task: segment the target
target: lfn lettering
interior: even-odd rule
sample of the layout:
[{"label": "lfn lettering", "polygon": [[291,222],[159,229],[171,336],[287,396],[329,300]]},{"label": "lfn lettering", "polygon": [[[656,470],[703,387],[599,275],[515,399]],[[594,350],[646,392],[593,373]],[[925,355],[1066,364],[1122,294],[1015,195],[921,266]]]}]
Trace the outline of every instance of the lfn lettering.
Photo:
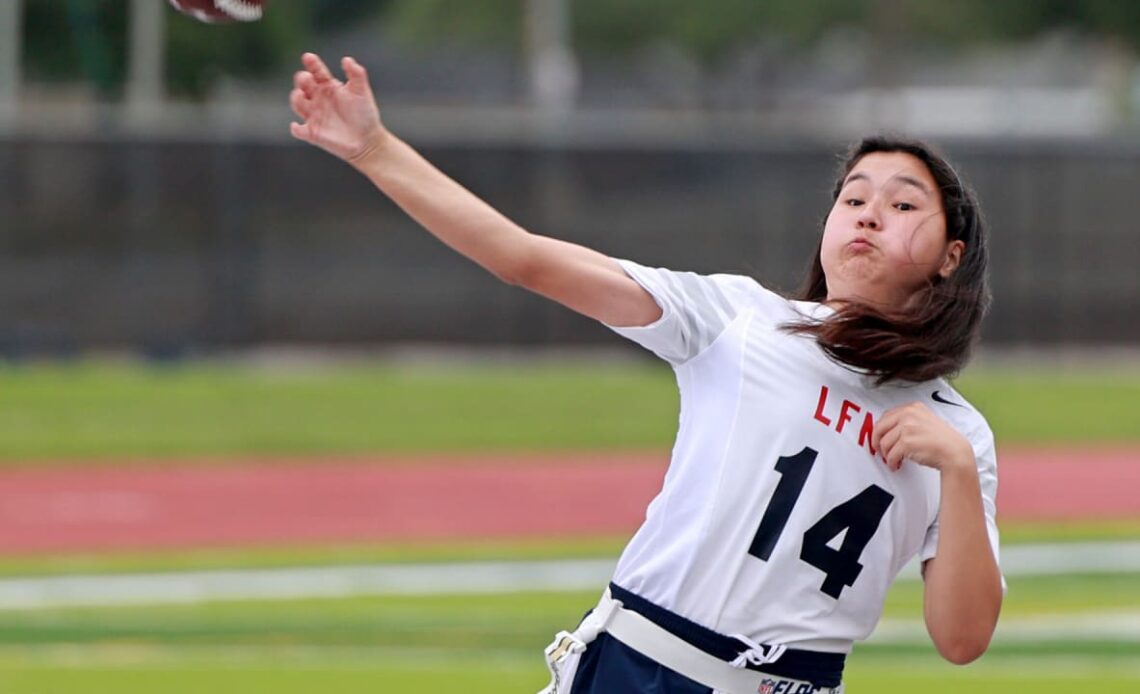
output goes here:
[{"label": "lfn lettering", "polygon": [[874,420],[870,411],[854,402],[843,398],[837,409],[833,406],[829,407],[829,389],[825,384],[821,389],[816,409],[814,415],[815,420],[830,428],[834,428],[837,433],[843,434],[849,424],[862,412],[862,422],[858,435],[858,445],[867,449],[873,457],[878,454],[872,444],[872,437],[874,429]]}]

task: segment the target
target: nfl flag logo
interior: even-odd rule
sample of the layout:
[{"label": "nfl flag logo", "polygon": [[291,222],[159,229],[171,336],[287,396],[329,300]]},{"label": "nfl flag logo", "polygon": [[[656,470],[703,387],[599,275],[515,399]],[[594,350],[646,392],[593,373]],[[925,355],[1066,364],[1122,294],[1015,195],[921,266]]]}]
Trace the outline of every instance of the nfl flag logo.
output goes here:
[{"label": "nfl flag logo", "polygon": [[771,694],[775,691],[776,681],[771,679],[763,679],[758,689],[758,694]]}]

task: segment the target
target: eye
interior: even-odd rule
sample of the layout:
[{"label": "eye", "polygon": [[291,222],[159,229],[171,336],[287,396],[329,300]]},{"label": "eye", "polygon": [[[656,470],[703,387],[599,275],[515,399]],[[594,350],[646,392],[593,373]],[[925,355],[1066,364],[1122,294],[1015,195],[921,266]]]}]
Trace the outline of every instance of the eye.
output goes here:
[{"label": "eye", "polygon": [[901,211],[912,211],[918,208],[910,203],[906,202],[900,202],[895,204],[895,208]]},{"label": "eye", "polygon": [[863,200],[856,198],[849,198],[844,200],[844,204],[851,207],[857,207],[863,205]]}]

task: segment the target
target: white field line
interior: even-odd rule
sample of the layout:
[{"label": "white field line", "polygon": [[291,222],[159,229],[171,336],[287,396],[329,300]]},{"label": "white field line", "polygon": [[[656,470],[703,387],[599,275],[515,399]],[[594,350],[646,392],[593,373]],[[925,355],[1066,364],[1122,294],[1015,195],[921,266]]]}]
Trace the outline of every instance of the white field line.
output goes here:
[{"label": "white field line", "polygon": [[[1022,642],[1073,641],[1140,642],[1140,611],[1094,611],[1065,614],[1007,617],[1001,618],[994,636],[994,644]],[[900,643],[911,643],[928,638],[922,620],[883,619],[867,642],[883,644]]]},{"label": "white field line", "polygon": [[187,604],[227,600],[334,598],[355,596],[511,593],[525,591],[569,591],[604,587],[614,567],[613,560],[587,560],[477,562],[366,566],[348,565],[311,568],[224,570],[112,575],[74,575],[0,580],[0,610],[45,608],[88,605]]},{"label": "white field line", "polygon": [[[612,575],[614,559],[441,563],[396,565],[345,565],[328,567],[200,571],[98,575],[70,575],[0,579],[0,611],[69,607],[157,604],[187,604],[229,600],[328,598],[360,596],[507,593],[526,591],[549,591],[600,590]],[[1002,568],[1007,578],[1048,575],[1140,572],[1140,541],[1128,542],[1068,543],[1010,546],[1003,551]],[[918,569],[914,565],[905,570],[899,580],[918,580]]]}]

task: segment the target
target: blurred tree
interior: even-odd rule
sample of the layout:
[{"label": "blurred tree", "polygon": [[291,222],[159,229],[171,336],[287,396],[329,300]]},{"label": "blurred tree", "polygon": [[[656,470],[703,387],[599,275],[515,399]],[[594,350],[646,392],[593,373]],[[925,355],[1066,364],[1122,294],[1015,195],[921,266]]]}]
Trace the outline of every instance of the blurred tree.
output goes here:
[{"label": "blurred tree", "polygon": [[816,0],[812,3],[793,0],[771,0],[767,2],[752,0],[708,0],[698,3],[687,0],[628,0],[619,4],[601,0],[578,0],[574,3],[575,35],[582,49],[622,52],[659,42],[677,43],[702,60],[712,60],[742,44],[754,41],[768,35],[776,35],[792,43],[809,42],[837,26],[862,22],[869,3],[856,0]]},{"label": "blurred tree", "polygon": [[[383,12],[390,3],[390,0],[311,0],[313,5],[311,16],[314,28],[318,32],[340,28],[377,15]],[[298,5],[302,0],[287,0]]]},{"label": "blurred tree", "polygon": [[[106,7],[118,4],[112,2],[91,2],[79,6],[70,0],[25,0],[24,20],[24,70],[29,81],[65,81],[83,78],[98,85],[100,78],[91,73],[106,70],[107,74],[121,73],[125,66],[121,63],[121,56],[114,56],[105,46],[93,47],[102,43],[101,37],[123,33],[123,26],[114,27],[114,18],[107,16]],[[125,23],[126,9],[118,13],[121,16],[119,24]],[[91,60],[93,50],[100,54],[96,60]],[[104,77],[104,81],[113,82],[113,79]],[[115,57],[120,59],[119,64],[114,64]],[[100,68],[95,65],[96,61],[104,66]]]},{"label": "blurred tree", "polygon": [[[978,0],[935,2],[924,0],[749,0],[566,0],[572,9],[575,46],[586,51],[627,52],[659,41],[677,44],[698,58],[712,60],[740,45],[767,36],[779,36],[784,43],[808,44],[840,27],[854,27],[881,36],[883,19],[888,17],[895,45],[905,46],[927,41],[957,45],[1027,39],[1051,30],[1067,29],[1117,39],[1134,48],[1140,47],[1140,3],[1123,0],[1036,0],[1029,2]],[[524,0],[389,0],[386,20],[397,36],[421,43],[455,40],[502,46],[518,51]]]},{"label": "blurred tree", "polygon": [[994,2],[990,0],[959,0],[953,3],[932,3],[907,0],[905,10],[918,35],[955,43],[991,42],[1026,39],[1051,31],[1066,30],[1118,40],[1135,49],[1140,47],[1140,3],[1117,0],[1038,0],[1032,2]]},{"label": "blurred tree", "polygon": [[[1062,29],[1115,39],[1134,50],[1140,47],[1140,3],[1123,0],[1035,0],[1031,2],[980,0],[933,2],[925,0],[649,0],[566,0],[572,12],[574,44],[583,52],[626,53],[657,43],[672,43],[707,63],[739,47],[771,36],[788,45],[807,45],[841,27],[855,27],[900,47],[927,42],[955,45],[1021,40]],[[250,24],[204,25],[170,11],[167,23],[167,90],[170,94],[201,97],[223,76],[256,77],[294,60],[315,32],[330,31],[379,14],[397,37],[428,45],[444,40],[494,46],[512,52],[522,51],[523,0],[277,0],[262,21]],[[24,0],[24,68],[29,81],[87,81],[104,95],[115,95],[122,89],[126,71],[127,5],[123,0]]]},{"label": "blurred tree", "polygon": [[[221,76],[254,77],[270,73],[274,68],[295,62],[297,55],[310,43],[312,3],[292,1],[274,2],[259,22],[206,25],[173,12],[167,21],[167,93],[199,97],[205,95]],[[125,3],[113,2],[117,6]]]},{"label": "blurred tree", "polygon": [[509,50],[519,50],[525,0],[469,0],[462,2],[449,2],[445,0],[390,0],[384,16],[388,26],[397,37],[413,43],[431,44],[441,40],[455,40],[473,44],[504,46]]},{"label": "blurred tree", "polygon": [[[199,97],[207,93],[219,77],[226,75],[249,77],[264,74],[286,61],[292,61],[309,39],[312,25],[310,14],[316,6],[328,4],[322,0],[317,2],[277,2],[261,21],[248,24],[206,25],[171,11],[167,23],[167,91],[172,94]],[[104,96],[115,96],[123,89],[126,73],[128,3],[118,0],[24,0],[24,70],[29,81],[64,82],[86,81]],[[363,5],[359,1],[341,0],[346,5]]]}]

